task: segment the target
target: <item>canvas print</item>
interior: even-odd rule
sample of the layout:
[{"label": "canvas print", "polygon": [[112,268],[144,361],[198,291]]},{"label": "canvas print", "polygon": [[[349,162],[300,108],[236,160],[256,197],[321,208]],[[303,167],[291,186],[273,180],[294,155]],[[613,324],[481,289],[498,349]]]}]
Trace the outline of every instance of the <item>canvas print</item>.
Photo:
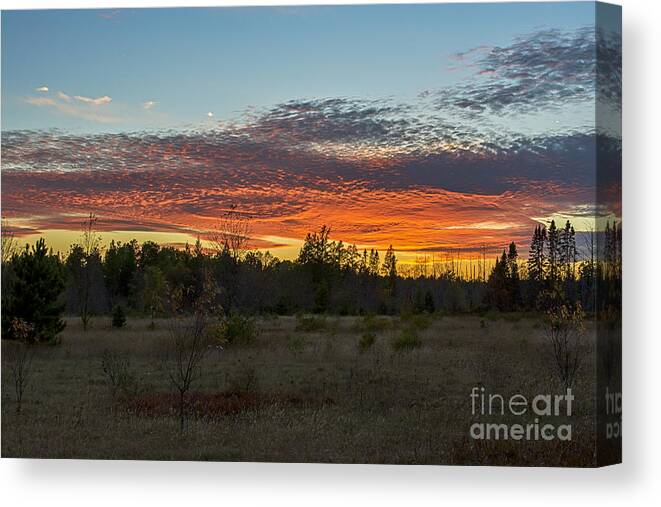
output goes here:
[{"label": "canvas print", "polygon": [[54,10],[2,11],[2,442],[2,457],[47,458],[594,467],[621,460],[621,8],[596,2],[527,3]]}]

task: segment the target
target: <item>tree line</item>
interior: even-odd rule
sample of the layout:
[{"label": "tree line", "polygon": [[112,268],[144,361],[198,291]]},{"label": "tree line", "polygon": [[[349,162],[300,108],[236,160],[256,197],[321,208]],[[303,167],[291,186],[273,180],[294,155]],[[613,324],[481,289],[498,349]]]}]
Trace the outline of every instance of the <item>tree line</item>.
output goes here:
[{"label": "tree line", "polygon": [[391,244],[383,256],[375,249],[361,249],[331,238],[331,228],[326,226],[307,234],[296,260],[282,260],[266,252],[248,249],[249,219],[231,210],[211,238],[212,248],[204,248],[200,242],[180,248],[150,242],[112,242],[104,248],[96,228],[96,217],[90,215],[83,226],[80,239],[65,256],[53,253],[42,239],[17,251],[11,237],[3,233],[2,282],[2,335],[11,339],[17,321],[27,325],[35,339],[52,340],[64,327],[63,314],[79,316],[84,330],[95,315],[117,314],[120,322],[124,314],[149,316],[151,320],[172,315],[172,294],[179,294],[179,311],[194,313],[194,301],[208,292],[209,282],[213,282],[214,305],[227,314],[263,314],[327,313],[343,315],[436,312],[453,313],[495,311],[539,311],[559,302],[581,305],[587,312],[618,302],[621,276],[621,226],[608,224],[602,233],[593,233],[582,249],[576,245],[576,234],[569,220],[561,229],[552,220],[548,228],[540,224],[533,232],[527,261],[520,261],[516,244],[512,242],[496,260],[487,280],[464,277],[453,269],[415,277],[402,277],[395,250]]}]

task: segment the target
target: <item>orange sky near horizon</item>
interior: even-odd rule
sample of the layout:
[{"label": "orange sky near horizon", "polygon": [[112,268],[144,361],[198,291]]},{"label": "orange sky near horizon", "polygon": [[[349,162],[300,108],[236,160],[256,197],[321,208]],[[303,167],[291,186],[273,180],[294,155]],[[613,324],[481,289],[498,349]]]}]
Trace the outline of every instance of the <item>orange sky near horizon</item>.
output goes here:
[{"label": "orange sky near horizon", "polygon": [[[328,224],[332,230],[331,237],[359,247],[383,251],[393,244],[401,263],[414,263],[422,257],[441,259],[449,255],[455,258],[468,259],[480,257],[484,247],[491,258],[512,241],[516,242],[522,256],[526,255],[528,243],[534,227],[554,214],[554,209],[545,202],[543,196],[508,191],[498,195],[482,195],[447,191],[440,189],[414,189],[394,191],[358,188],[339,184],[332,191],[274,185],[267,189],[235,189],[223,192],[222,199],[262,202],[282,197],[287,202],[306,202],[305,206],[295,207],[271,216],[263,216],[249,209],[251,235],[250,248],[266,250],[283,259],[295,258],[306,234]],[[43,235],[55,251],[65,252],[80,238],[80,226],[90,211],[98,217],[97,227],[104,242],[138,240],[181,246],[200,238],[206,245],[210,233],[218,227],[223,208],[215,214],[187,213],[165,196],[138,190],[131,193],[110,191],[90,197],[75,195],[52,195],[45,193],[38,197],[44,214],[40,216],[9,216],[6,223],[20,239],[30,242]],[[3,195],[4,199],[24,199],[37,198],[29,188]],[[221,190],[208,189],[208,197]],[[575,221],[578,230],[587,228]]]}]

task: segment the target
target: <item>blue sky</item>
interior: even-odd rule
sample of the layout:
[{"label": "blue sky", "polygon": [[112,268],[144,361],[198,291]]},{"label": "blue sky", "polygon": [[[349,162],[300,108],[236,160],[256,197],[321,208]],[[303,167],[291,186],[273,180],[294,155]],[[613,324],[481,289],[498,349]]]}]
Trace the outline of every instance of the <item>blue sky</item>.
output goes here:
[{"label": "blue sky", "polygon": [[[293,99],[335,97],[390,98],[407,102],[424,90],[434,90],[470,78],[470,69],[447,70],[454,65],[451,55],[484,45],[505,46],[517,36],[545,28],[569,30],[588,25],[594,21],[593,3],[483,4],[317,7],[30,11],[7,11],[2,13],[2,130],[59,128],[78,132],[127,131],[203,125],[241,116],[246,109],[267,107]],[[58,92],[93,99],[109,97],[113,100],[96,109],[113,120],[105,123],[94,115],[76,116],[77,107],[87,105],[76,100],[68,112],[54,107],[42,107],[26,102],[26,98],[55,96]],[[43,85],[49,92],[34,92]]]}]

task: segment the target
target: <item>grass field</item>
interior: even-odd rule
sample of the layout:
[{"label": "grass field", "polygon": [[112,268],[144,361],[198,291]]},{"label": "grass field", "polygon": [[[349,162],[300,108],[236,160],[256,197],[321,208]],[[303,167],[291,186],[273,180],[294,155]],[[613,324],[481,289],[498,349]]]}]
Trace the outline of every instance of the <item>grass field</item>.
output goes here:
[{"label": "grass field", "polygon": [[[249,344],[214,348],[203,362],[200,376],[189,399],[186,429],[181,433],[173,402],[175,396],[161,364],[168,335],[168,320],[158,321],[152,330],[148,320],[130,319],[125,328],[111,329],[109,318],[97,318],[85,334],[78,319],[69,319],[59,346],[39,346],[33,361],[32,377],[19,413],[16,409],[9,369],[3,364],[2,387],[2,453],[3,457],[265,461],[428,464],[520,464],[582,466],[593,464],[593,346],[588,353],[574,389],[576,397],[573,441],[529,442],[512,440],[480,443],[469,438],[471,414],[470,390],[477,385],[505,395],[561,392],[543,347],[543,330],[538,318],[523,315],[497,316],[340,317],[278,317],[257,319],[257,339]],[[112,397],[101,364],[106,349],[127,360],[130,390]],[[13,344],[3,340],[3,357]]]}]

